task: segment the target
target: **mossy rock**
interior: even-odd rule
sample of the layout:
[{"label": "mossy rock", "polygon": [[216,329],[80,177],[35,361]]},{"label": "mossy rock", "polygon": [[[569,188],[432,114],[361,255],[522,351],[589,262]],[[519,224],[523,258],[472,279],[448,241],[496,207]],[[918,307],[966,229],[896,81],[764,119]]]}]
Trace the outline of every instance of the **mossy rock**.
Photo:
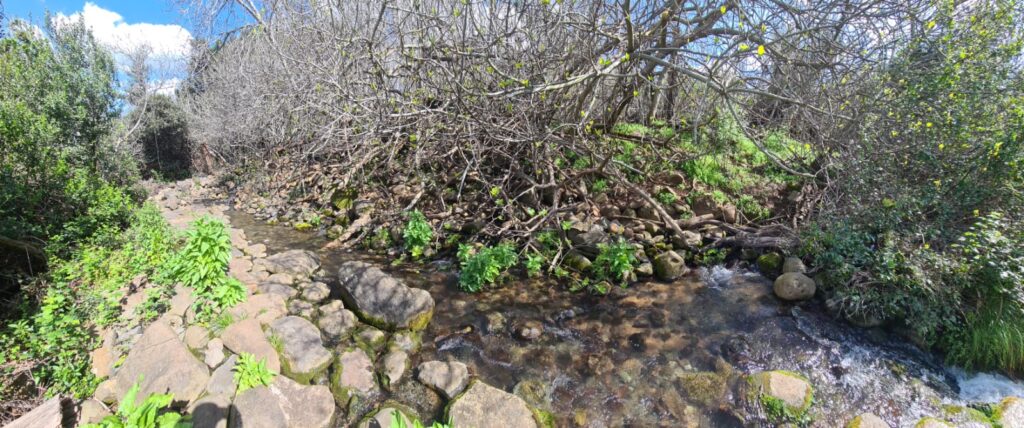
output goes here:
[{"label": "mossy rock", "polygon": [[1020,424],[1024,419],[1024,399],[1017,397],[1007,397],[995,406],[992,417],[992,421],[1004,427],[1015,426],[1011,424]]},{"label": "mossy rock", "polygon": [[349,188],[350,189],[339,189],[332,193],[331,200],[332,205],[337,209],[342,211],[346,211],[350,209],[354,206],[354,202],[358,195],[357,190]]},{"label": "mossy rock", "polygon": [[993,420],[983,412],[975,408],[955,405],[943,405],[942,407],[945,413],[945,420],[957,426],[984,426],[989,427],[994,425]]},{"label": "mossy rock", "polygon": [[914,428],[952,428],[953,426],[946,422],[942,420],[930,417],[926,417],[919,420],[914,426]]},{"label": "mossy rock", "polygon": [[747,381],[752,395],[751,401],[756,402],[765,413],[770,421],[774,423],[796,423],[800,425],[806,424],[810,418],[809,412],[813,403],[813,389],[807,378],[797,373],[780,370],[757,373],[748,377]]},{"label": "mossy rock", "polygon": [[846,425],[846,428],[890,428],[889,424],[876,415],[871,413],[864,413],[857,416]]},{"label": "mossy rock", "polygon": [[374,426],[372,423],[375,419],[382,428],[389,428],[395,425],[394,411],[398,413],[407,427],[413,427],[413,420],[420,420],[415,411],[410,407],[392,400],[388,400],[377,408],[366,415],[358,424],[358,428],[368,428]]},{"label": "mossy rock", "polygon": [[679,376],[679,381],[685,392],[687,398],[691,401],[708,407],[718,405],[726,394],[728,388],[726,380],[719,374],[712,372],[697,372],[695,373],[685,373]]},{"label": "mossy rock", "polygon": [[760,255],[756,260],[756,264],[761,273],[772,278],[776,277],[782,273],[782,268],[784,261],[784,259],[782,255],[776,252],[771,252]]},{"label": "mossy rock", "polygon": [[313,225],[309,223],[305,222],[297,222],[293,227],[294,229],[298,231],[303,232],[309,231],[313,229]]}]

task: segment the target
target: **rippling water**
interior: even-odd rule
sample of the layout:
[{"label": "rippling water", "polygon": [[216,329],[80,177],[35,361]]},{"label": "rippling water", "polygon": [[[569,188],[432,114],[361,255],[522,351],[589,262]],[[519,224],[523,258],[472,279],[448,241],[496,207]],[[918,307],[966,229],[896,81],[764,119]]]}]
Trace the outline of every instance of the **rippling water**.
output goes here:
[{"label": "rippling water", "polygon": [[[469,364],[472,373],[486,382],[523,396],[530,404],[553,411],[561,426],[741,426],[759,425],[761,417],[746,404],[742,392],[745,376],[755,371],[785,369],[806,375],[815,387],[814,426],[841,426],[861,412],[874,412],[894,426],[911,426],[922,416],[942,416],[943,406],[996,401],[1008,395],[1024,395],[1024,385],[991,373],[969,375],[960,370],[947,368],[934,356],[878,330],[864,330],[835,321],[811,302],[798,307],[781,302],[772,295],[770,282],[756,272],[719,266],[699,270],[673,283],[646,282],[614,289],[605,297],[571,293],[551,280],[520,280],[476,295],[457,291],[454,274],[437,268],[445,264],[388,266],[385,260],[350,252],[322,250],[325,240],[284,227],[268,226],[243,213],[232,213],[232,224],[245,230],[250,240],[267,244],[270,253],[299,247],[319,251],[327,281],[342,261],[354,259],[374,260],[413,286],[429,290],[437,303],[433,321],[424,334],[423,349],[412,363],[433,359],[453,359]],[[528,323],[543,326],[543,334],[533,341],[517,338],[516,329]],[[395,392],[396,398],[411,397],[418,392],[408,385]]]}]

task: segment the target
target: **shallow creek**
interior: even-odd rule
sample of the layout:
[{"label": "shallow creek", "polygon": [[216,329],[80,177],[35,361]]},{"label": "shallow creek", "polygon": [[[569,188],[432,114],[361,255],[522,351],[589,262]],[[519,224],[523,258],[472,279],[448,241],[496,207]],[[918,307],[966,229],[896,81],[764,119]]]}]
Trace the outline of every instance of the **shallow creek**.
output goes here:
[{"label": "shallow creek", "polygon": [[[805,375],[814,387],[815,402],[812,413],[815,426],[842,426],[859,413],[874,412],[894,426],[911,426],[923,416],[942,416],[954,406],[996,401],[1007,395],[1024,395],[1024,385],[993,374],[968,375],[942,365],[941,360],[879,330],[863,330],[833,320],[815,305],[794,306],[782,303],[772,295],[770,281],[753,271],[720,267],[698,270],[675,283],[641,283],[600,296],[573,294],[552,281],[519,281],[477,294],[462,293],[456,288],[454,274],[443,264],[390,266],[387,260],[354,252],[322,250],[326,239],[280,226],[270,226],[242,212],[229,212],[233,226],[244,229],[250,241],[267,244],[269,253],[298,248],[319,252],[325,281],[336,287],[335,271],[343,261],[357,259],[374,261],[412,286],[428,290],[437,302],[433,320],[423,335],[423,350],[413,358],[411,366],[434,359],[463,361],[474,375],[488,383],[523,396],[531,404],[554,412],[559,426],[685,426],[728,427],[758,420],[744,404],[743,376],[762,370],[788,370]],[[543,334],[535,340],[518,339],[515,329],[527,323],[541,323]],[[389,398],[423,409],[424,403],[411,403],[418,391],[401,385]]]}]

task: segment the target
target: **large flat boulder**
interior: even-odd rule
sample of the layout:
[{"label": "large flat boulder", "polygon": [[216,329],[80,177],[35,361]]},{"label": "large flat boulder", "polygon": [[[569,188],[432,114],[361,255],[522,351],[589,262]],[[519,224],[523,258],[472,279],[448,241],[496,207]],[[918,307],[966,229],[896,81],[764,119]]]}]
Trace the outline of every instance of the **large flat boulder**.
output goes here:
[{"label": "large flat boulder", "polygon": [[399,280],[387,274],[370,264],[357,261],[350,261],[341,265],[338,275],[341,286],[342,296],[346,306],[351,309],[365,322],[382,329],[394,331],[399,329],[422,330],[428,325],[434,311],[434,301],[427,291],[408,287]]},{"label": "large flat boulder", "polygon": [[229,313],[236,319],[240,320],[248,318],[254,318],[264,325],[268,324],[273,321],[286,315],[287,311],[286,302],[287,298],[282,295],[274,294],[257,294],[250,297],[229,310]]},{"label": "large flat boulder", "polygon": [[277,320],[271,323],[267,333],[280,340],[281,345],[282,368],[285,375],[301,383],[308,384],[316,376],[324,372],[331,362],[332,356],[331,352],[324,347],[320,336],[320,332],[309,320],[296,316],[289,316]]},{"label": "large flat boulder", "polygon": [[285,377],[279,376],[268,386],[261,386],[244,391],[235,398],[231,411],[230,426],[240,428],[258,428],[262,427],[273,428],[325,428],[333,426],[335,406],[334,400],[328,387],[320,385],[312,386],[303,386]]},{"label": "large flat boulder", "polygon": [[420,364],[418,368],[418,380],[422,383],[436,390],[441,393],[448,399],[452,399],[464,390],[469,381],[469,374],[467,366],[463,363],[457,362],[428,361]]},{"label": "large flat boulder", "polygon": [[157,321],[149,326],[132,348],[114,378],[114,393],[118,399],[124,396],[141,377],[139,397],[145,397],[151,394],[172,393],[176,401],[190,403],[196,400],[205,388],[209,378],[209,372],[206,365],[194,357],[172,328],[163,322]]},{"label": "large flat boulder", "polygon": [[276,373],[280,373],[281,365],[277,352],[265,336],[259,321],[250,318],[233,324],[224,330],[221,337],[225,347],[238,354],[243,353],[253,354],[258,360],[265,359],[267,368]]},{"label": "large flat boulder", "polygon": [[448,407],[447,416],[452,426],[459,427],[485,427],[492,426],[497,420],[503,426],[526,428],[531,427],[538,427],[532,411],[522,399],[517,396],[498,389],[479,381],[473,381],[464,393],[455,398]]},{"label": "large flat boulder", "polygon": [[273,274],[282,273],[291,275],[297,278],[308,277],[320,267],[319,257],[314,252],[306,250],[291,250],[275,254],[263,260],[263,264],[268,272]]},{"label": "large flat boulder", "polygon": [[377,392],[377,384],[375,379],[373,362],[363,349],[354,348],[340,354],[335,363],[331,383],[331,389],[338,404],[343,407],[347,406],[352,396],[357,395],[365,397]]}]

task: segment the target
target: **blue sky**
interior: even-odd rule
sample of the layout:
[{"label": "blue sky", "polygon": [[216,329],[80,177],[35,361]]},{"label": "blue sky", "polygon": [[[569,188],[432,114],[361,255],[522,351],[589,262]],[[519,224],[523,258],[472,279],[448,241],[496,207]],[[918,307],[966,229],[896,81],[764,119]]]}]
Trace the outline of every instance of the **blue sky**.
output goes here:
[{"label": "blue sky", "polygon": [[[163,0],[94,0],[89,2],[103,9],[118,13],[127,23],[138,23],[143,22],[155,24],[181,24],[182,20],[169,1]],[[11,17],[26,18],[31,16],[33,22],[40,23],[47,10],[56,13],[70,15],[83,10],[86,2],[82,0],[1,0],[6,14]]]}]

